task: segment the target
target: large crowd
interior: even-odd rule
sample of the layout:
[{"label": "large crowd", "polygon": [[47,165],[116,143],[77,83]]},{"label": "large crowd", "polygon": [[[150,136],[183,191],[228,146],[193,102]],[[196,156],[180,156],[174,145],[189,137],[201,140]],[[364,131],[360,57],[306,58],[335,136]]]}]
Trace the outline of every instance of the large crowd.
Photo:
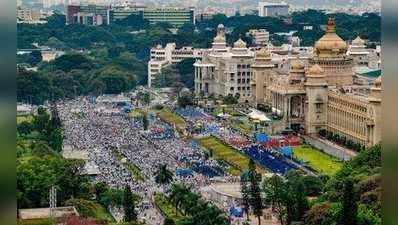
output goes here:
[{"label": "large crowd", "polygon": [[[179,136],[178,132],[171,126],[163,122],[154,114],[148,113],[148,129],[144,131],[143,119],[132,117],[123,112],[124,108],[120,104],[104,103],[97,103],[91,99],[82,97],[74,100],[59,102],[57,106],[64,129],[64,144],[72,147],[73,151],[79,151],[88,152],[88,162],[97,165],[99,173],[93,178],[97,182],[104,182],[113,188],[123,189],[127,184],[132,191],[142,196],[144,202],[150,202],[140,209],[140,218],[152,224],[157,225],[162,223],[162,217],[155,208],[152,199],[154,193],[169,188],[169,186],[161,187],[155,183],[154,174],[159,164],[165,164],[169,170],[175,174],[174,180],[181,182],[198,189],[209,184],[212,177],[223,176],[225,180],[234,179],[226,174],[219,162],[206,158],[203,152],[195,142]],[[259,151],[254,147],[251,138],[247,137],[230,127],[226,120],[214,117],[209,115],[201,109],[192,107],[175,109],[175,113],[183,117],[188,124],[188,133],[195,137],[213,135],[251,156],[258,159],[264,166],[271,166],[275,168],[272,172],[284,173],[290,166],[263,149]],[[115,217],[121,219],[123,214],[122,210],[118,208],[109,209]],[[137,179],[137,170],[131,171],[131,165],[138,170],[141,179]]]},{"label": "large crowd", "polygon": [[[112,187],[122,189],[128,184],[132,191],[141,195],[145,201],[151,201],[154,192],[161,190],[155,182],[153,174],[159,164],[166,164],[168,169],[175,173],[178,168],[185,168],[187,164],[181,161],[181,157],[201,159],[201,155],[198,154],[198,150],[192,147],[190,142],[176,137],[173,135],[164,135],[166,138],[160,138],[152,132],[156,128],[164,129],[165,132],[173,132],[167,125],[162,122],[157,118],[152,119],[148,130],[144,132],[142,119],[130,117],[122,114],[108,113],[116,111],[116,106],[111,104],[106,105],[102,104],[97,104],[85,98],[73,100],[58,103],[57,105],[64,131],[64,144],[69,145],[76,151],[83,151],[88,152],[88,160],[96,164],[99,170],[99,174],[94,177],[95,181],[104,182]],[[208,184],[208,178],[198,173],[194,172],[192,176],[184,177],[176,176],[175,179],[197,188]],[[155,219],[150,224],[161,224],[161,215],[155,216],[152,208],[143,213],[146,220]],[[139,170],[144,180],[137,180],[131,172],[125,165],[126,162],[135,165]],[[120,214],[117,209],[113,209],[114,214]],[[120,155],[124,158],[122,160],[116,155]]]}]

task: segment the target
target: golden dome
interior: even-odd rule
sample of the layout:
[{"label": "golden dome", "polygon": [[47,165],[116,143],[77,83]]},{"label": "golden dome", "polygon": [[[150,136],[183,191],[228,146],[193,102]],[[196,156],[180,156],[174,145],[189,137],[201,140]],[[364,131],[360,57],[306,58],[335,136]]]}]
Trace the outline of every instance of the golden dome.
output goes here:
[{"label": "golden dome", "polygon": [[305,67],[301,61],[298,58],[296,59],[291,60],[290,66],[291,64],[291,69],[296,70],[303,70]]},{"label": "golden dome", "polygon": [[320,39],[316,42],[315,47],[317,55],[321,57],[327,57],[346,54],[347,48],[348,48],[346,42],[338,36],[335,32],[336,31],[334,18],[329,18],[327,28],[326,34]]},{"label": "golden dome", "polygon": [[234,48],[246,48],[247,45],[246,44],[240,37],[234,44]]},{"label": "golden dome", "polygon": [[324,70],[317,64],[313,65],[308,71],[309,75],[320,75],[324,73]]}]

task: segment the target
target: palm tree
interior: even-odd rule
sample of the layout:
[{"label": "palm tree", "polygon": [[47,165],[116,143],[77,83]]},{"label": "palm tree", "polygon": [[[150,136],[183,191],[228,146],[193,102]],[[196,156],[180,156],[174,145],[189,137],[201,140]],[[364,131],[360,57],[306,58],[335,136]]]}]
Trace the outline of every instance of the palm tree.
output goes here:
[{"label": "palm tree", "polygon": [[159,166],[155,173],[154,172],[155,177],[155,181],[157,184],[161,184],[161,185],[165,184],[169,184],[173,179],[173,173],[167,169],[167,168],[166,164],[161,164],[163,165],[159,165]]},{"label": "palm tree", "polygon": [[185,196],[188,191],[186,187],[185,187],[181,184],[173,184],[171,189],[170,191],[169,198],[170,202],[175,206],[176,213],[177,211],[181,205],[181,203],[183,200]]}]

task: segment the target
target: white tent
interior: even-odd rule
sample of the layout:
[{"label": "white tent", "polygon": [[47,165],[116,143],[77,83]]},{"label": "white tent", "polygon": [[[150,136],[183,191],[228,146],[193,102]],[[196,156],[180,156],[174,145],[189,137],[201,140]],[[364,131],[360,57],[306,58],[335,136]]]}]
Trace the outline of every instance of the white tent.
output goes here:
[{"label": "white tent", "polygon": [[262,122],[269,122],[272,120],[270,119],[263,113],[257,110],[252,110],[252,112],[247,115],[251,118],[250,119],[254,120],[258,120]]}]

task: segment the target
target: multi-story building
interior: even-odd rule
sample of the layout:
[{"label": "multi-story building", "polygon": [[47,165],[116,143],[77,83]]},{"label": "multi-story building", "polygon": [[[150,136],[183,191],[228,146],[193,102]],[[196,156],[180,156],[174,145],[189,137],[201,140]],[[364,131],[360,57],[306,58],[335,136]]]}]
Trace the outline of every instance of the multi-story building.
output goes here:
[{"label": "multi-story building", "polygon": [[42,15],[40,11],[35,9],[25,8],[21,7],[17,7],[17,19],[18,23],[42,23],[47,21],[41,21]]},{"label": "multi-story building", "polygon": [[247,32],[246,34],[247,36],[251,36],[253,39],[255,45],[258,46],[267,46],[269,41],[270,34],[269,33],[266,29],[261,29],[255,30],[257,29],[252,29]]},{"label": "multi-story building", "polygon": [[190,23],[195,24],[195,9],[191,7],[192,8],[148,8],[144,9],[143,14],[144,19],[148,19],[151,24],[162,22],[166,22],[177,27],[179,27],[186,23]]},{"label": "multi-story building", "polygon": [[289,13],[289,6],[288,4],[284,2],[276,3],[260,1],[258,4],[258,8],[259,16],[264,17],[272,17],[287,16]]},{"label": "multi-story building", "polygon": [[116,6],[112,7],[103,5],[68,5],[67,12],[67,24],[76,23],[82,23],[85,19],[79,19],[78,16],[85,16],[87,17],[91,16],[94,21],[92,25],[100,25],[99,21],[103,21],[101,22],[108,25],[112,22],[124,19],[130,15],[137,15],[148,20],[152,24],[163,22],[167,22],[174,26],[179,27],[186,23],[190,23],[195,24],[195,9],[191,7],[192,8],[172,8],[168,7],[158,8],[150,8],[145,6],[139,5],[134,5]]},{"label": "multi-story building", "polygon": [[370,49],[366,48],[365,42],[366,41],[362,40],[359,36],[351,42],[351,44],[348,49],[347,54],[353,58],[354,65],[358,67],[367,67],[374,70],[380,68],[380,54],[378,54],[377,49]]},{"label": "multi-story building", "polygon": [[148,63],[148,87],[151,87],[152,82],[156,77],[156,75],[160,73],[163,68],[172,64],[175,64],[183,60],[188,58],[192,58],[197,59],[202,57],[203,49],[195,49],[192,47],[188,47],[176,48],[176,43],[169,43],[164,47],[158,45],[154,48],[151,49],[150,54],[150,60]]},{"label": "multi-story building", "polygon": [[112,8],[111,13],[111,21],[113,22],[117,20],[121,20],[126,18],[130,15],[137,15],[143,17],[143,12],[146,7],[144,6],[140,6],[135,5],[131,6],[116,6]]},{"label": "multi-story building", "polygon": [[110,23],[110,10],[111,10],[109,6],[99,5],[68,5],[67,10],[67,19],[66,23],[69,24],[78,23],[88,25],[100,25],[105,24],[109,25]]},{"label": "multi-story building", "polygon": [[251,72],[251,66],[254,60],[254,52],[248,49],[245,42],[240,39],[234,43],[232,48],[227,46],[226,42],[224,26],[220,24],[217,29],[217,35],[214,39],[212,47],[209,51],[204,52],[202,59],[197,61],[194,65],[195,69],[195,92],[197,95],[210,96],[208,95],[223,96],[231,95],[234,96],[239,96],[239,101],[244,102],[249,101],[251,94],[250,86]]},{"label": "multi-story building", "polygon": [[322,131],[327,131],[348,141],[366,146],[371,146],[381,141],[381,76],[372,84],[353,84],[353,74],[352,70],[354,66],[352,57],[347,55],[347,44],[335,34],[335,24],[333,19],[329,19],[327,32],[315,45],[315,55],[308,59],[307,63],[298,58],[289,59],[290,67],[288,74],[277,73],[271,60],[270,53],[264,48],[256,53],[255,62],[252,66],[253,75],[251,80],[252,92],[252,102],[256,105],[262,104],[269,105],[273,111],[282,116],[281,127],[303,128],[307,135],[316,135]]}]

